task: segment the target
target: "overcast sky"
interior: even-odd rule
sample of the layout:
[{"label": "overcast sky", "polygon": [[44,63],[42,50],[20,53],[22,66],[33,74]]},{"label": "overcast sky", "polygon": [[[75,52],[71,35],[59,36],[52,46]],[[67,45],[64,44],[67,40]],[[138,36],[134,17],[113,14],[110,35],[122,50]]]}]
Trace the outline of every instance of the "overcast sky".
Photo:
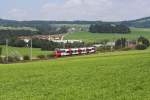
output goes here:
[{"label": "overcast sky", "polygon": [[113,21],[128,20],[140,18],[147,16],[150,16],[150,1],[148,0],[0,0],[0,18],[8,19],[23,20],[94,20]]}]

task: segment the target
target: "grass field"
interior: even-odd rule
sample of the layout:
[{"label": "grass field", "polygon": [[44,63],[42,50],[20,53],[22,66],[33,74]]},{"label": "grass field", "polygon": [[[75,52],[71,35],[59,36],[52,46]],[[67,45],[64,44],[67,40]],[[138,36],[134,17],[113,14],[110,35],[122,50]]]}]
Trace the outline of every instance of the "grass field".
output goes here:
[{"label": "grass field", "polygon": [[82,40],[86,42],[91,42],[95,41],[94,42],[102,40],[106,40],[105,39],[112,41],[110,40],[115,40],[119,38],[124,37],[128,39],[136,39],[140,36],[143,36],[149,39],[150,39],[150,29],[138,28],[133,28],[130,30],[132,30],[131,34],[123,34],[125,35],[117,34],[112,34],[108,33],[108,34],[105,33],[101,34],[103,33],[99,34],[101,33],[96,33],[82,32],[78,32],[70,34],[69,34],[64,38],[67,39],[73,39]]},{"label": "grass field", "polygon": [[143,51],[135,51],[117,52],[109,53],[101,54],[103,53],[93,55],[63,58],[55,60],[36,62],[21,64],[0,65],[0,99],[3,100],[149,100],[150,98],[150,57],[150,49]]},{"label": "grass field", "polygon": [[[26,48],[22,47],[24,48],[14,47],[8,47],[9,55],[16,53],[23,56],[26,55],[30,55],[30,48]],[[32,52],[34,57],[40,55],[48,55],[54,53],[51,51],[41,51],[41,49],[39,48],[34,48],[32,49],[33,51]],[[0,46],[1,47],[3,48],[2,53],[2,55],[6,55],[6,50],[5,46]]]}]

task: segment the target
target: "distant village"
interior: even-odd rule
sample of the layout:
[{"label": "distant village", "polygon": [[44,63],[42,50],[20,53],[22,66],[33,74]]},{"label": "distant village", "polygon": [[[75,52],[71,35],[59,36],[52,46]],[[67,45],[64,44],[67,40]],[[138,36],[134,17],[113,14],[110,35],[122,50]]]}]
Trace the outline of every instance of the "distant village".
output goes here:
[{"label": "distant village", "polygon": [[27,42],[31,40],[31,38],[34,39],[42,40],[46,40],[58,43],[70,43],[79,42],[80,43],[84,41],[80,40],[64,40],[64,35],[60,34],[62,35],[40,35],[26,36],[22,36],[18,37],[19,40],[23,40],[23,41]]},{"label": "distant village", "polygon": [[[26,36],[21,36],[17,38],[20,40],[24,40],[22,41],[27,42],[31,40],[31,38],[34,39],[42,40],[46,40],[51,41],[57,43],[65,43],[63,44],[69,43],[73,43],[71,44],[76,43],[81,43],[84,41],[80,40],[65,40],[64,38],[64,34],[60,34],[56,35],[40,35]],[[135,42],[137,41],[132,41],[128,40],[127,42],[126,40],[126,46],[129,48],[135,48],[137,43]],[[115,41],[111,42],[107,42],[105,45],[106,46],[108,46],[115,47],[116,43]],[[103,43],[98,43],[100,44],[93,44],[93,46],[99,48],[100,47],[104,47],[104,45]]]}]

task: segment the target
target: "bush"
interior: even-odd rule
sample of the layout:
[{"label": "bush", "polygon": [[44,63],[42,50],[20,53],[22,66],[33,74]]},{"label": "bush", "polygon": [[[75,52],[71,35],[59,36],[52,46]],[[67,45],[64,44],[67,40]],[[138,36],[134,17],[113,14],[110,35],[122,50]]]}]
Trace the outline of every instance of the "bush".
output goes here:
[{"label": "bush", "polygon": [[0,59],[0,63],[4,62],[3,61],[1,56]]},{"label": "bush", "polygon": [[30,57],[27,55],[26,55],[22,58],[25,60],[30,60]]},{"label": "bush", "polygon": [[150,43],[148,39],[144,37],[143,38],[142,36],[138,38],[138,42],[139,44],[143,44],[147,47],[149,47],[150,45]]},{"label": "bush", "polygon": [[132,48],[126,47],[124,48],[123,48],[120,50],[127,51],[132,50]]},{"label": "bush", "polygon": [[22,57],[14,56],[8,56],[8,60],[7,57],[0,57],[0,63],[11,63],[23,60],[20,58]]},{"label": "bush", "polygon": [[37,57],[40,59],[47,59],[47,56],[43,55],[38,55]]},{"label": "bush", "polygon": [[0,47],[0,57],[2,54],[2,47]]},{"label": "bush", "polygon": [[14,58],[18,61],[20,61],[24,59],[20,56],[15,56]]},{"label": "bush", "polygon": [[26,45],[26,43],[22,40],[12,40],[9,42],[9,46],[20,47],[25,47]]},{"label": "bush", "polygon": [[115,48],[118,49],[125,48],[126,46],[126,42],[127,42],[126,38],[122,38],[115,41]]},{"label": "bush", "polygon": [[52,58],[56,55],[54,54],[51,54],[47,55],[48,60],[50,58]]},{"label": "bush", "polygon": [[96,51],[104,52],[107,52],[114,51],[114,47],[108,46],[100,46],[102,47],[98,47],[97,46]]},{"label": "bush", "polygon": [[4,63],[5,62],[3,57],[0,57],[0,63]]},{"label": "bush", "polygon": [[147,46],[144,44],[138,44],[136,47],[137,50],[143,50],[147,49]]},{"label": "bush", "polygon": [[8,57],[8,62],[16,62],[17,60],[15,57],[9,56]]}]

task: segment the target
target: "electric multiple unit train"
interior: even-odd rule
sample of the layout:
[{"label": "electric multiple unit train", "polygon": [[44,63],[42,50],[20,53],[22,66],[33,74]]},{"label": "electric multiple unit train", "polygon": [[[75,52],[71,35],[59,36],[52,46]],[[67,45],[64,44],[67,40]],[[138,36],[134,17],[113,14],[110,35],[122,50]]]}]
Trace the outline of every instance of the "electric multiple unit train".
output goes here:
[{"label": "electric multiple unit train", "polygon": [[59,57],[68,56],[75,55],[88,54],[95,53],[96,52],[96,48],[94,47],[87,47],[83,48],[75,48],[63,49],[59,49],[55,51],[55,57]]}]

